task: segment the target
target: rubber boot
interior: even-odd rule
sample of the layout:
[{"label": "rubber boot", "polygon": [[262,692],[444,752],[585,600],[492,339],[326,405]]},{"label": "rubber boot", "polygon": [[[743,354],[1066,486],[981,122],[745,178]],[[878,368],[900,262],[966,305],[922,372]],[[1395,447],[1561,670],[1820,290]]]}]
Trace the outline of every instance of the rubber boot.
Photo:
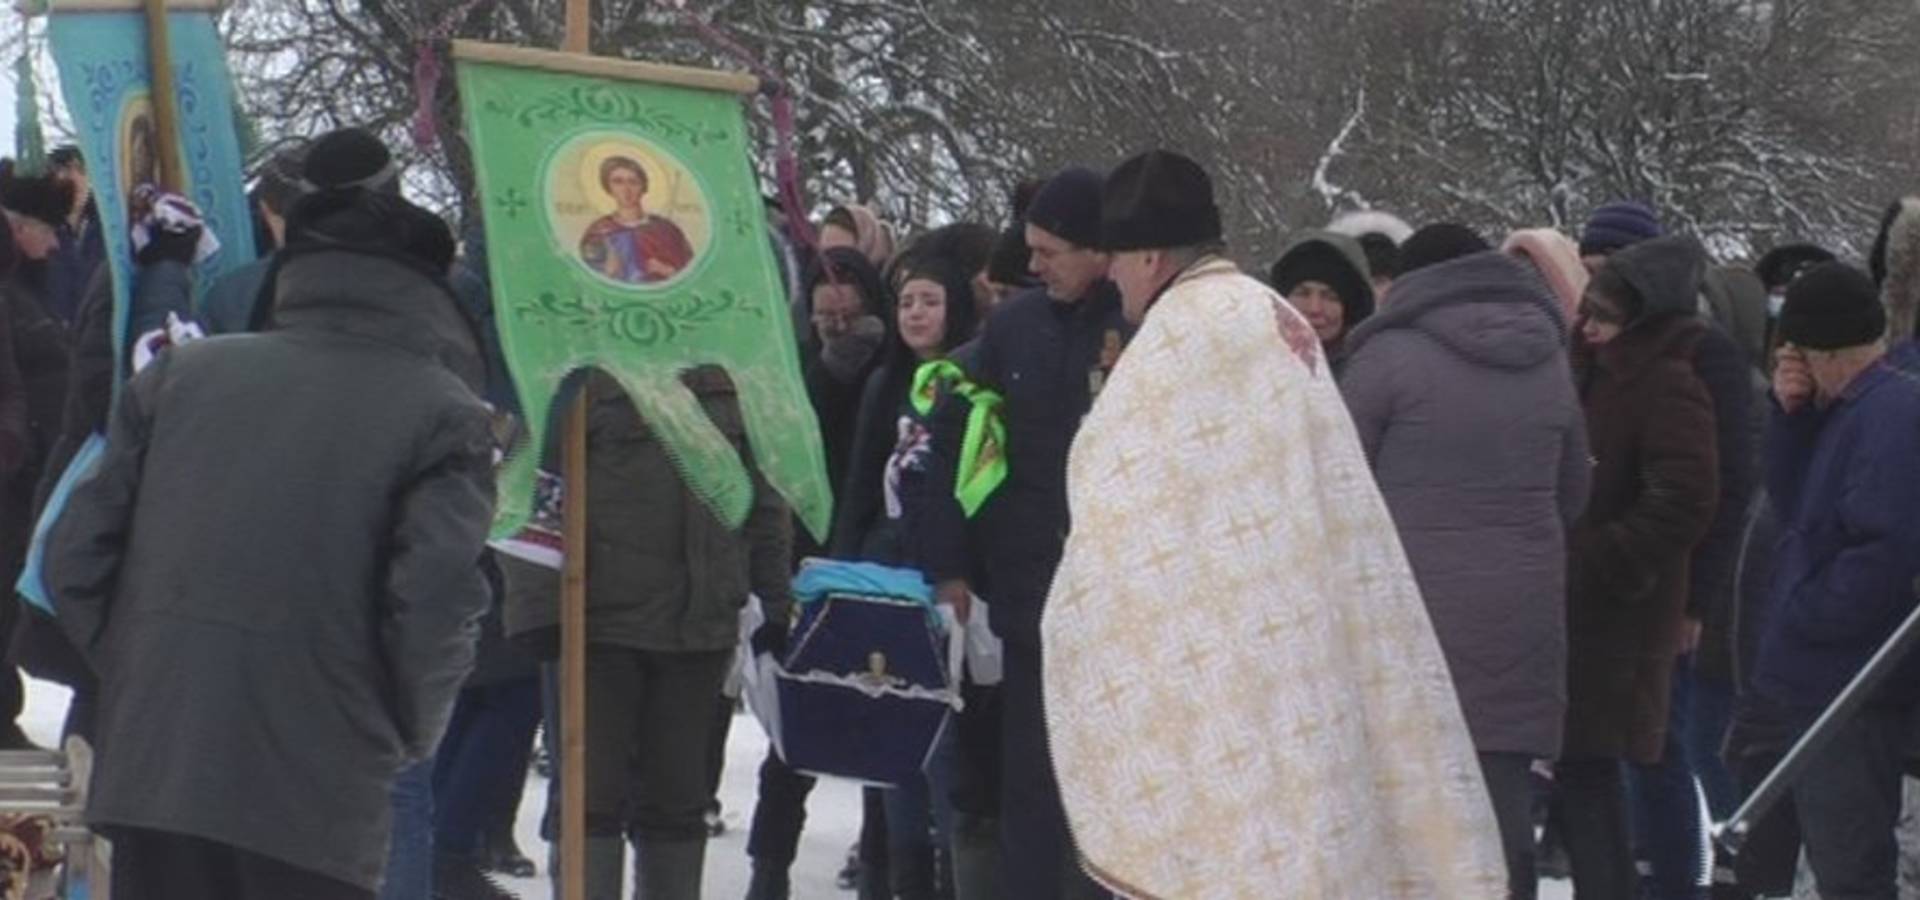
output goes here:
[{"label": "rubber boot", "polygon": [[[589,836],[586,847],[585,900],[623,900],[625,867],[624,863],[625,841],[619,836]],[[562,897],[561,869],[558,846],[550,845],[549,870],[553,897]]]},{"label": "rubber boot", "polygon": [[700,900],[707,843],[705,839],[673,841],[647,839],[635,842],[636,900]]},{"label": "rubber boot", "polygon": [[789,875],[786,867],[761,862],[757,860],[753,864],[751,879],[745,900],[790,900],[790,886]]}]

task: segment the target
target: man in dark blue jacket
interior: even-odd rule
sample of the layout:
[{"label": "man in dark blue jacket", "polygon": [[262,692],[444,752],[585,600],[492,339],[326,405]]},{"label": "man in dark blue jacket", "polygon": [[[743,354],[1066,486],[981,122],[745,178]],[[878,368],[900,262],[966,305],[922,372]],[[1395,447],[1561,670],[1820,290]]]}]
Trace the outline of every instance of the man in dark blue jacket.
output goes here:
[{"label": "man in dark blue jacket", "polygon": [[1002,743],[1002,849],[1006,896],[1017,900],[1088,896],[1098,892],[1077,866],[1048,753],[1041,695],[1039,621],[1069,526],[1066,493],[1066,459],[1071,443],[1131,332],[1123,318],[1117,290],[1107,278],[1108,256],[1099,251],[1102,176],[1085,168],[1070,168],[1053,177],[1035,196],[1025,218],[1032,271],[1045,285],[1017,294],[996,311],[970,355],[970,376],[1004,395],[1009,477],[970,526],[953,495],[953,478],[966,425],[967,403],[948,402],[936,414],[929,495],[943,502],[929,503],[918,552],[942,600],[965,615],[970,591],[980,593],[992,606],[991,625],[1006,644]]},{"label": "man in dark blue jacket", "polygon": [[212,282],[200,300],[196,318],[209,335],[238,334],[256,331],[260,323],[260,295],[271,269],[275,254],[286,243],[286,216],[304,191],[300,174],[307,148],[303,144],[278,153],[261,166],[249,198],[262,227],[257,230],[260,258],[230,270]]},{"label": "man in dark blue jacket", "polygon": [[[1914,609],[1920,588],[1920,484],[1913,467],[1920,454],[1920,346],[1907,339],[1888,351],[1885,312],[1867,275],[1840,263],[1827,263],[1804,275],[1790,287],[1778,328],[1783,341],[1774,378],[1775,409],[1768,436],[1767,477],[1784,529],[1751,698],[1798,731],[1811,723]],[[1792,794],[1821,897],[1894,900],[1898,847],[1893,832],[1901,807],[1901,766],[1909,714],[1920,693],[1920,657],[1910,656],[1881,692],[1847,722],[1809,766]]]},{"label": "man in dark blue jacket", "polygon": [[55,230],[59,245],[47,260],[46,310],[65,325],[73,325],[87,287],[95,272],[106,260],[104,238],[97,206],[93,200],[86,162],[77,147],[63,146],[52,151],[48,158],[50,174],[73,187],[72,209]]}]

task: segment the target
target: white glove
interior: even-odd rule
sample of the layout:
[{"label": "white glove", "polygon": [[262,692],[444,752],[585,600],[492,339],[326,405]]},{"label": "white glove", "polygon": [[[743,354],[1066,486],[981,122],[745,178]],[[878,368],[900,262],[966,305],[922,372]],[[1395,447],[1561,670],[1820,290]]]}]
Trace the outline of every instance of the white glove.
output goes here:
[{"label": "white glove", "polygon": [[134,373],[142,371],[166,348],[204,338],[204,331],[195,323],[181,321],[175,313],[169,313],[166,326],[143,335],[135,342],[132,361]]}]

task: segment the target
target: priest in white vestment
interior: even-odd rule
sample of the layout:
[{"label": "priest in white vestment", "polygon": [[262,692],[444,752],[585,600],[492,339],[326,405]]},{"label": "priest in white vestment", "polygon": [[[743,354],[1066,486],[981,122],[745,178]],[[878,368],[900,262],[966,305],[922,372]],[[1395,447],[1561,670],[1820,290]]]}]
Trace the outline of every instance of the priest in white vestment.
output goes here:
[{"label": "priest in white vestment", "polygon": [[1281,297],[1219,255],[1222,229],[1209,178],[1195,162],[1157,150],[1126,161],[1106,181],[1103,232],[1128,318],[1141,325],[1075,440],[1068,470],[1072,531],[1042,622],[1049,738],[1072,831],[1089,872],[1109,888],[1131,898],[1289,898],[1497,900],[1506,894],[1506,874],[1491,807],[1446,666],[1389,516],[1313,330]]}]

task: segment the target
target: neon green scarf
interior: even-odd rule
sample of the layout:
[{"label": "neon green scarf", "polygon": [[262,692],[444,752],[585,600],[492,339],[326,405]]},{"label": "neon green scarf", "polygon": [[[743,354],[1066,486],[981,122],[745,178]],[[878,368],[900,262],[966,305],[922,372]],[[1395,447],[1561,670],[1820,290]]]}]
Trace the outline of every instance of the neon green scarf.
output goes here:
[{"label": "neon green scarf", "polygon": [[949,360],[936,360],[923,365],[916,371],[910,396],[913,407],[921,417],[930,416],[942,391],[965,398],[971,405],[955,479],[955,496],[967,517],[972,518],[1008,476],[1009,468],[1005,452],[1006,428],[1000,411],[1004,401],[1001,395],[970,380],[958,365]]}]

